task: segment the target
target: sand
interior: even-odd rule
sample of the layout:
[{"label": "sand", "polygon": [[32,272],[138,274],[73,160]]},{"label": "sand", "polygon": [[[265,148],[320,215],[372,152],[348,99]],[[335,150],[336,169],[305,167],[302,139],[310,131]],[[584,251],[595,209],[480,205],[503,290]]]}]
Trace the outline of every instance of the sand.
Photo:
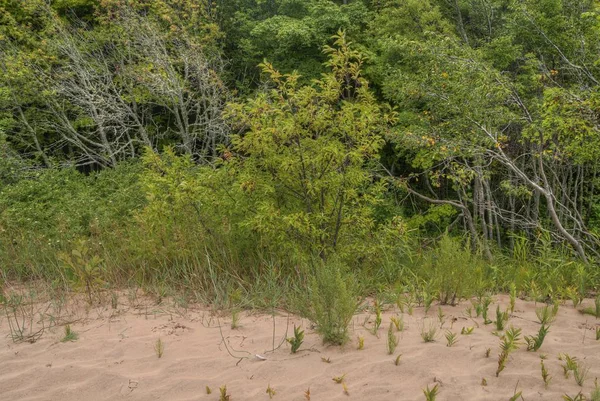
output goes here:
[{"label": "sand", "polygon": [[[500,342],[493,324],[484,325],[481,318],[470,319],[465,316],[466,300],[457,306],[442,306],[446,321],[435,342],[424,343],[419,332],[424,320],[438,323],[437,305],[433,306],[426,317],[423,307],[415,307],[412,316],[393,308],[386,310],[377,337],[369,332],[375,316],[365,311],[357,314],[351,325],[351,341],[344,347],[324,346],[310,322],[282,311],[275,311],[275,319],[271,313],[240,312],[240,328],[231,329],[231,315],[219,315],[199,306],[183,308],[141,301],[135,302],[121,301],[114,310],[109,304],[85,309],[79,304],[62,307],[59,318],[51,318],[46,305],[46,324],[61,323],[49,329],[34,343],[12,341],[5,311],[0,318],[0,401],[24,400],[219,400],[219,387],[226,385],[230,400],[268,400],[267,387],[274,389],[274,400],[307,400],[306,391],[310,389],[310,400],[425,400],[422,389],[439,385],[438,400],[509,400],[517,388],[526,400],[561,400],[564,393],[574,397],[580,390],[588,397],[594,386],[594,378],[600,375],[600,341],[595,341],[595,329],[600,323],[595,317],[581,314],[569,304],[562,305],[539,352],[527,352],[524,345],[512,353],[504,372],[495,377]],[[536,334],[539,328],[533,302],[518,300],[508,324],[522,329],[524,335]],[[577,385],[572,375],[565,379],[558,355],[562,353],[575,356],[590,369],[583,387]],[[391,316],[403,315],[405,331],[397,333],[400,343],[392,356],[386,352],[386,338]],[[291,354],[289,343],[281,343],[287,330],[290,337],[294,325],[301,326],[307,335],[298,354]],[[69,321],[79,338],[72,342],[61,342],[64,332],[64,323]],[[546,355],[545,365],[553,379],[546,389],[541,377],[540,355]],[[458,342],[452,347],[446,347],[445,329],[458,333]],[[506,308],[509,299],[500,294],[490,308],[490,317],[494,320],[496,302]],[[164,355],[159,360],[155,348],[158,338],[164,343]],[[472,335],[459,335],[462,327],[475,327]],[[343,375],[346,390],[332,379]],[[364,337],[364,350],[357,350],[358,336]],[[402,354],[398,366],[393,363],[398,354]],[[592,306],[594,300],[585,300],[583,305]],[[484,356],[487,348],[491,349],[489,359]],[[209,396],[206,391],[207,386],[213,391]],[[36,311],[45,310],[37,305]]]}]

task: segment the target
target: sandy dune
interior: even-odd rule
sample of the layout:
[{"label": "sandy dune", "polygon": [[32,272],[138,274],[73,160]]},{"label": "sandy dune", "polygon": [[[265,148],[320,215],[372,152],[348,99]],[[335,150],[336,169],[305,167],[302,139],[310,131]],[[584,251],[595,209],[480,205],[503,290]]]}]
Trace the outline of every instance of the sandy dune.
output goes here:
[{"label": "sandy dune", "polygon": [[[219,386],[226,385],[232,400],[268,400],[267,385],[275,390],[274,400],[306,400],[305,392],[310,388],[310,400],[424,400],[423,388],[440,384],[437,400],[508,400],[517,388],[526,400],[560,400],[563,394],[575,395],[581,390],[588,397],[594,386],[594,378],[600,375],[600,341],[595,341],[595,327],[600,324],[594,317],[581,314],[570,305],[562,305],[542,348],[537,352],[527,352],[524,345],[512,354],[505,371],[495,378],[500,339],[493,334],[494,325],[484,325],[481,318],[474,319],[479,325],[471,335],[460,335],[457,345],[448,348],[442,330],[434,343],[423,343],[419,329],[425,316],[423,308],[415,308],[412,316],[404,314],[405,327],[394,355],[386,354],[386,340],[389,318],[400,311],[390,309],[384,313],[378,339],[363,326],[369,315],[365,312],[357,314],[352,324],[350,343],[344,347],[324,347],[308,321],[277,312],[274,326],[271,314],[241,313],[240,328],[231,330],[231,316],[219,317],[199,308],[179,309],[158,306],[122,304],[115,310],[107,307],[77,312],[71,315],[73,330],[80,335],[76,342],[59,342],[65,333],[63,327],[48,329],[36,343],[12,343],[5,314],[0,319],[0,401],[25,400],[219,400]],[[522,328],[524,335],[536,334],[539,328],[533,302],[518,301],[515,312],[507,324]],[[566,380],[558,357],[559,353],[569,353],[591,368],[583,388],[579,387],[572,376]],[[469,302],[456,306],[443,306],[446,322],[443,327],[459,333],[463,327],[477,326],[463,314]],[[306,330],[305,341],[299,353],[292,355],[287,342],[273,352],[284,337],[287,326],[290,336],[296,323]],[[540,372],[540,354],[548,356],[545,362],[552,378],[549,388],[545,389]],[[159,360],[154,349],[159,336],[164,344],[164,355]],[[344,374],[348,394],[344,394],[343,386],[331,380]],[[433,306],[426,319],[437,323],[437,306]],[[504,306],[508,304],[508,296],[496,296],[494,300]],[[357,350],[357,336],[364,337],[364,350]],[[227,341],[235,358],[230,355],[222,342]],[[490,318],[495,318],[495,303],[490,308]],[[397,367],[393,361],[400,352],[402,356]],[[486,348],[491,348],[490,358],[485,357]],[[206,395],[206,385],[212,389],[212,394]],[[584,305],[593,305],[593,300],[585,300]],[[372,327],[372,316],[365,326]],[[266,357],[264,361],[257,358],[256,354]],[[482,386],[482,377],[487,381],[487,386]]]}]

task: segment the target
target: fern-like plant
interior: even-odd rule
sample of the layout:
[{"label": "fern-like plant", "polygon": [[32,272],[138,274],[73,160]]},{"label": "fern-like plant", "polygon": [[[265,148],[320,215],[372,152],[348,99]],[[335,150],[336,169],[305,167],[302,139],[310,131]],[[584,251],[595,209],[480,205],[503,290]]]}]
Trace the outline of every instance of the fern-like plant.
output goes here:
[{"label": "fern-like plant", "polygon": [[498,304],[496,311],[496,322],[495,320],[496,328],[499,332],[500,331],[504,330],[505,325],[508,321],[509,315],[508,311],[504,311],[504,312],[500,310],[500,306]]},{"label": "fern-like plant", "polygon": [[536,314],[541,325],[548,325],[554,321],[556,316],[558,312],[558,308],[559,306],[557,302],[551,307],[550,305],[546,305],[543,307],[536,309]]},{"label": "fern-like plant", "polygon": [[437,384],[432,388],[430,389],[428,385],[427,388],[422,390],[425,396],[426,401],[435,401],[437,396],[439,392],[439,385]]},{"label": "fern-like plant", "polygon": [[287,342],[291,345],[291,353],[294,354],[298,351],[300,347],[303,342],[304,336],[304,330],[302,330],[294,325],[294,337],[291,337],[287,338]]},{"label": "fern-like plant", "polygon": [[393,323],[390,323],[387,335],[387,351],[389,355],[393,354],[398,344],[399,340],[397,336],[395,335],[394,331],[394,327]]},{"label": "fern-like plant", "polygon": [[508,361],[508,358],[511,352],[518,349],[521,331],[521,329],[512,327],[506,331],[504,335],[501,339],[501,345],[500,343],[501,352],[498,358],[498,365],[496,373],[496,378],[503,371]]},{"label": "fern-like plant", "polygon": [[546,336],[549,331],[549,327],[542,324],[537,335],[531,336],[526,336],[524,337],[527,344],[527,350],[536,352],[542,345]]},{"label": "fern-like plant", "polygon": [[447,341],[447,347],[451,347],[456,344],[458,340],[457,335],[457,334],[452,332],[449,330],[447,330],[445,334],[445,337]]}]

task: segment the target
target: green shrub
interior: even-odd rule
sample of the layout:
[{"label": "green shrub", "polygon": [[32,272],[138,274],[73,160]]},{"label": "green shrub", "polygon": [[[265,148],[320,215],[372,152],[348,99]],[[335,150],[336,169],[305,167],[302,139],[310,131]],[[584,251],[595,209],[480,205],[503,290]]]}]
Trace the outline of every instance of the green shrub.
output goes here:
[{"label": "green shrub", "polygon": [[462,247],[460,241],[445,234],[439,242],[436,248],[432,250],[424,257],[422,269],[415,274],[423,275],[430,285],[438,295],[438,299],[441,304],[454,304],[461,298],[467,297],[473,294],[477,283],[483,275],[484,261],[477,256],[472,254],[470,249]]},{"label": "green shrub", "polygon": [[308,291],[303,299],[304,314],[317,325],[317,330],[325,343],[340,345],[344,344],[348,339],[348,326],[358,306],[357,300],[358,290],[353,277],[347,272],[347,268],[333,257],[331,260],[317,264],[314,274],[310,277]]}]

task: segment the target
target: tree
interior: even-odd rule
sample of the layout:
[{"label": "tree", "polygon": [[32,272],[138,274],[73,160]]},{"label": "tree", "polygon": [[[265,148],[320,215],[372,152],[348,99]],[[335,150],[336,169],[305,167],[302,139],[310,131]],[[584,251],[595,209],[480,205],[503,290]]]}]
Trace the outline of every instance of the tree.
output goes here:
[{"label": "tree", "polygon": [[394,114],[378,104],[361,73],[362,57],[352,49],[341,31],[335,38],[335,47],[325,47],[329,59],[326,65],[331,70],[311,86],[299,86],[297,73],[281,74],[268,63],[262,64],[263,71],[270,77],[271,89],[262,92],[247,102],[231,104],[227,114],[241,132],[232,139],[235,154],[228,163],[239,176],[238,181],[252,204],[252,212],[246,223],[275,243],[300,244],[302,249],[325,260],[330,252],[344,250],[374,226],[371,206],[377,203],[384,188],[383,184],[374,180],[369,167],[377,158],[390,123],[394,121]]}]

